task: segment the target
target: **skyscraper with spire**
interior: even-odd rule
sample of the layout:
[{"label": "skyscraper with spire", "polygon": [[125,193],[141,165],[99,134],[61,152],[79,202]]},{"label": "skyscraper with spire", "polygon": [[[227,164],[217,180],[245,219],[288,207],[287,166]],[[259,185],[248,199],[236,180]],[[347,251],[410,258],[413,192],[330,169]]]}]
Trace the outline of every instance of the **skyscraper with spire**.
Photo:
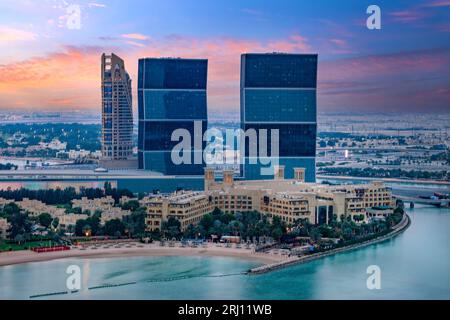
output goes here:
[{"label": "skyscraper with spire", "polygon": [[101,59],[102,99],[102,161],[128,160],[132,154],[133,148],[133,124],[131,79],[126,71],[124,62],[121,58],[114,54],[109,55],[103,54]]}]

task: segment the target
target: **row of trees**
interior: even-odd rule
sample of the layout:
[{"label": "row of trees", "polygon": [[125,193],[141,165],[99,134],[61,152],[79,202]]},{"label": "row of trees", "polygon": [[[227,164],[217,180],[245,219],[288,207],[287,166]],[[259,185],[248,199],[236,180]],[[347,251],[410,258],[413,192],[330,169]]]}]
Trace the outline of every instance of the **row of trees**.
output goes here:
[{"label": "row of trees", "polygon": [[345,218],[342,215],[338,221],[336,214],[334,215],[332,220],[329,224],[317,225],[311,224],[308,219],[298,219],[293,225],[285,240],[292,239],[298,237],[310,237],[313,242],[319,242],[323,238],[331,238],[340,239],[341,243],[357,241],[372,236],[390,231],[392,227],[400,222],[404,213],[403,208],[399,207],[394,210],[394,213],[386,218],[386,220],[374,220],[368,223],[357,223],[349,217]]},{"label": "row of trees", "polygon": [[450,180],[450,176],[448,172],[444,170],[442,171],[428,171],[410,170],[394,169],[372,168],[357,168],[341,167],[343,168],[335,167],[324,167],[320,169],[320,173],[332,175],[352,176],[359,177],[379,177],[398,178],[421,179],[449,180]]},{"label": "row of trees", "polygon": [[197,225],[191,225],[182,233],[180,230],[180,222],[174,218],[170,218],[162,224],[161,231],[161,235],[167,238],[208,238],[212,235],[222,236],[223,235],[234,235],[246,238],[269,236],[281,242],[289,242],[298,237],[309,237],[314,242],[319,242],[324,238],[331,238],[340,239],[342,244],[360,240],[383,233],[390,231],[392,227],[400,222],[404,213],[402,208],[398,207],[393,214],[387,217],[386,220],[375,220],[368,223],[356,223],[364,220],[364,216],[357,216],[353,221],[350,216],[346,218],[342,216],[338,220],[336,214],[329,224],[317,225],[311,224],[308,219],[299,219],[292,224],[288,225],[278,217],[273,217],[271,223],[266,216],[256,212],[239,213],[233,214],[224,213],[216,208],[212,213],[205,215]]},{"label": "row of trees", "polygon": [[17,170],[18,166],[11,163],[8,163],[4,164],[0,163],[0,170]]},{"label": "row of trees", "polygon": [[21,201],[25,198],[42,201],[44,203],[50,205],[61,205],[70,204],[73,199],[80,199],[85,196],[89,199],[100,198],[106,196],[111,196],[117,204],[122,196],[133,197],[133,193],[126,189],[122,189],[112,188],[110,182],[105,182],[105,189],[97,188],[80,188],[78,192],[72,187],[68,187],[64,189],[46,189],[32,190],[23,188],[15,190],[7,189],[9,190],[0,190],[0,198],[2,198],[17,201]]},{"label": "row of trees", "polygon": [[220,210],[217,207],[212,213],[205,215],[197,225],[191,225],[183,232],[181,232],[181,226],[179,221],[172,217],[162,223],[161,230],[161,235],[167,238],[208,238],[212,235],[220,236],[227,235],[232,235],[239,236],[243,238],[249,238],[266,236],[270,236],[278,240],[287,233],[287,225],[278,217],[274,217],[271,222],[266,216],[257,212],[235,213],[237,214],[224,213]]}]

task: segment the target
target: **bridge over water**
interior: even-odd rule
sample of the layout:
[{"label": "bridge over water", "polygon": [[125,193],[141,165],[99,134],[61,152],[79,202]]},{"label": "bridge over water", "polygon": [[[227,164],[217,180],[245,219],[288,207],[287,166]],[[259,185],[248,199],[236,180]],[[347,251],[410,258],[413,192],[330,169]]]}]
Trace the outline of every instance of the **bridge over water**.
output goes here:
[{"label": "bridge over water", "polygon": [[412,202],[415,204],[419,204],[430,205],[438,207],[449,207],[450,205],[450,199],[425,199],[417,197],[398,196],[396,197],[404,202]]}]

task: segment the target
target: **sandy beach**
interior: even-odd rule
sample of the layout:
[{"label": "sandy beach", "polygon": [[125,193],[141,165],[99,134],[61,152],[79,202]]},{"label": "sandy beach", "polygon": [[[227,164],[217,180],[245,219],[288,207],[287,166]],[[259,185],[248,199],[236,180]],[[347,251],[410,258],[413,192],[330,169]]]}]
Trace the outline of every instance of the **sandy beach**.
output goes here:
[{"label": "sandy beach", "polygon": [[211,256],[232,257],[259,261],[265,264],[269,264],[279,262],[288,258],[280,254],[260,253],[255,253],[253,249],[237,248],[227,248],[223,246],[217,246],[214,244],[209,244],[205,247],[199,247],[195,248],[189,247],[182,247],[177,244],[175,247],[161,246],[157,243],[143,245],[135,243],[131,246],[127,244],[120,248],[112,247],[107,248],[100,246],[95,249],[91,246],[83,250],[79,248],[74,248],[67,251],[44,253],[38,253],[31,251],[26,251],[4,252],[0,253],[0,266],[4,266],[25,263],[38,262],[68,258],[105,258],[139,256]]}]

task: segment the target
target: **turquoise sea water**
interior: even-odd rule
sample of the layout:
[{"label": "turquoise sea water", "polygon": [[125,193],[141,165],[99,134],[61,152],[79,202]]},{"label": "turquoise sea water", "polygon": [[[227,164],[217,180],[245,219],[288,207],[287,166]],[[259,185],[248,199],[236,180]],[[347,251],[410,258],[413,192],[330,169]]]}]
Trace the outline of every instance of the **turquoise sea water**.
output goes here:
[{"label": "turquoise sea water", "polygon": [[[399,236],[383,243],[270,273],[256,276],[240,275],[232,275],[224,277],[210,277],[225,274],[237,274],[260,264],[256,262],[232,258],[212,257],[148,257],[93,259],[69,259],[12,266],[0,267],[0,299],[28,299],[31,295],[54,292],[66,291],[66,268],[73,264],[79,265],[82,271],[82,290],[77,293],[47,297],[44,299],[310,299],[450,299],[450,210],[416,206],[416,209],[407,209],[412,219],[412,225],[406,232]],[[381,290],[368,290],[366,286],[367,277],[366,270],[369,265],[378,265],[381,269]],[[119,287],[89,290],[88,288],[105,284],[122,284],[136,281],[136,283]],[[150,280],[176,278],[172,281],[148,282]]]}]

